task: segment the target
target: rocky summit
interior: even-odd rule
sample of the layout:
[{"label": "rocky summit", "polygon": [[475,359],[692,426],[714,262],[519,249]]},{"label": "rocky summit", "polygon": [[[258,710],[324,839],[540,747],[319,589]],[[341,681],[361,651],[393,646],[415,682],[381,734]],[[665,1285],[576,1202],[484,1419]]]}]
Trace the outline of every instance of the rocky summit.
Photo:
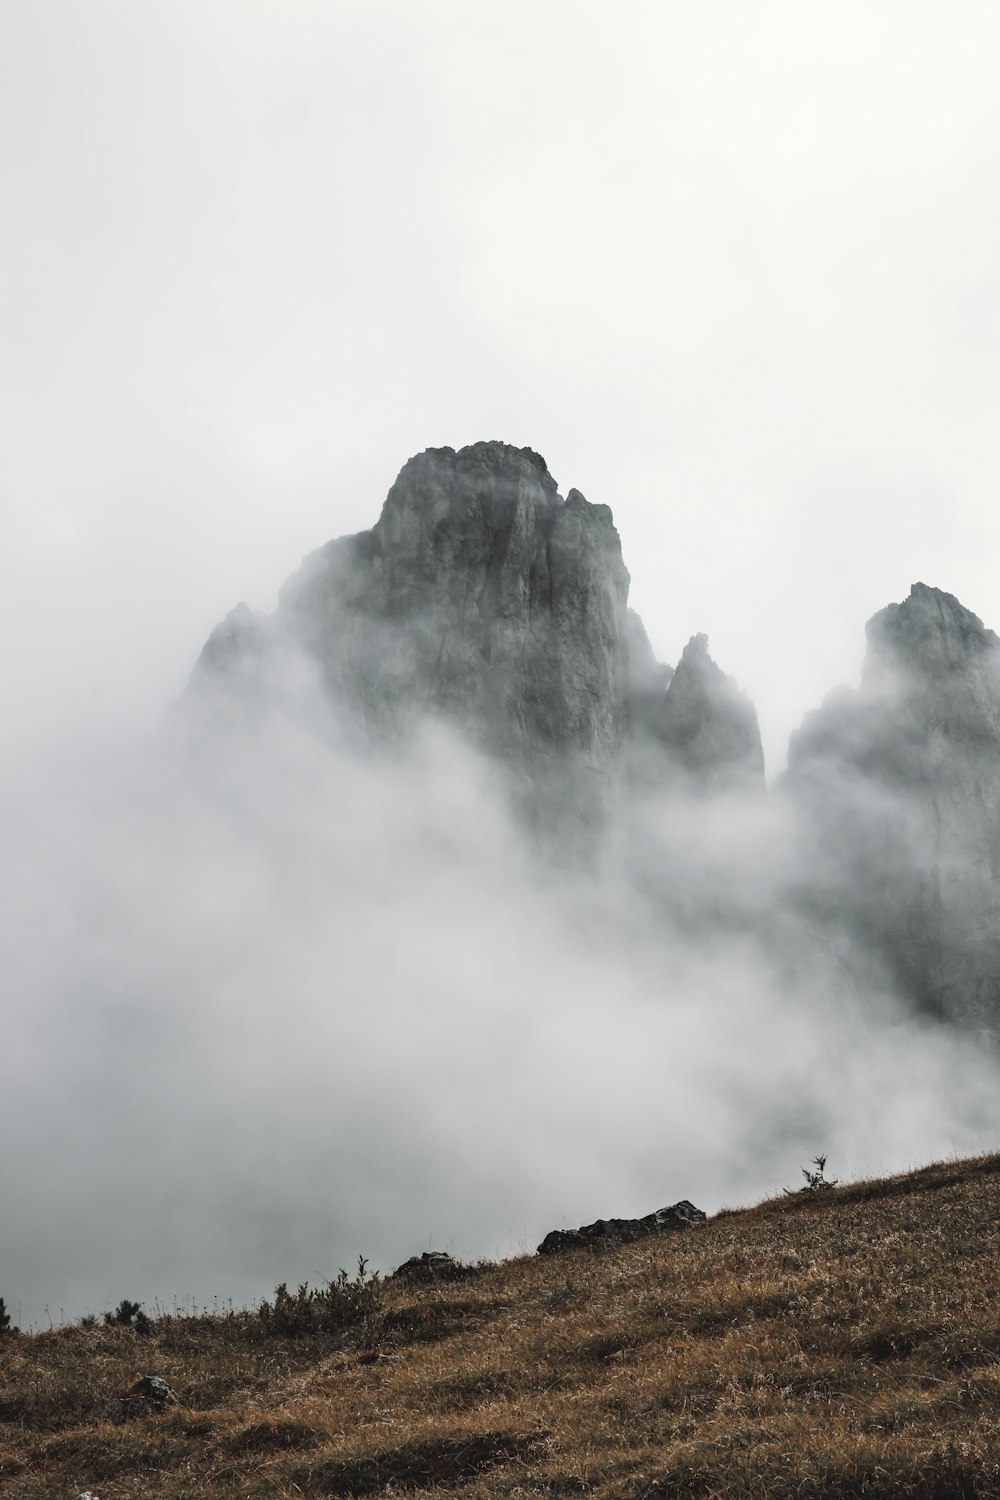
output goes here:
[{"label": "rocky summit", "polygon": [[291,642],[318,666],[328,695],[374,740],[398,739],[428,714],[445,719],[524,781],[541,787],[574,785],[578,809],[589,791],[608,787],[622,767],[624,746],[640,735],[656,741],[664,780],[675,770],[711,782],[739,769],[763,784],[763,764],[754,709],[710,660],[703,635],[688,648],[678,675],[656,662],[641,622],[627,607],[629,581],[611,511],[573,489],[562,499],[543,458],[529,449],[482,441],[461,449],[431,448],[405,463],[372,529],[332,541],[310,556],[282,589],[277,614],[268,620],[240,606],[212,633],[195,671],[195,688],[261,688],[263,661]]},{"label": "rocky summit", "polygon": [[950,594],[917,582],[904,602],[888,606],[868,622],[866,656],[859,690],[840,689],[809,717],[790,744],[787,788],[801,811],[810,880],[800,885],[806,901],[828,922],[842,922],[908,997],[947,1018],[996,1029],[1000,1003],[1000,639]]}]

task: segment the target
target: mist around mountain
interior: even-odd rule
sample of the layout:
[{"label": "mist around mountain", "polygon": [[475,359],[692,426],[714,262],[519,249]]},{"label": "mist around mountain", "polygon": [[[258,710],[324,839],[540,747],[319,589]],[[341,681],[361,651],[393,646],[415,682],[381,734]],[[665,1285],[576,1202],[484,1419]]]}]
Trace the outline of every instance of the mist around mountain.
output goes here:
[{"label": "mist around mountain", "polygon": [[820,1150],[843,1177],[989,1147],[998,1128],[992,992],[993,638],[949,596],[919,588],[875,629],[861,690],[834,696],[796,738],[787,777],[766,789],[755,711],[697,629],[677,664],[659,664],[628,601],[628,576],[610,508],[560,490],[537,453],[489,443],[426,452],[405,465],[373,529],[322,546],[285,587],[273,617],[236,608],[210,637],[188,690],[156,736],[130,743],[93,736],[19,768],[6,785],[4,936],[21,1067],[0,1098],[0,1128],[16,1140],[0,1234],[3,1294],[21,1324],[103,1310],[125,1297],[252,1300],[283,1280],[318,1280],[363,1251],[384,1268],[425,1247],[493,1257],[535,1244],[547,1230],[690,1198],[708,1211],[773,1190]]},{"label": "mist around mountain", "polygon": [[[312,555],[285,586],[274,618],[253,617],[242,605],[211,635],[196,669],[190,696],[204,709],[237,696],[257,715],[281,704],[289,654],[302,656],[318,676],[321,693],[363,747],[401,743],[429,718],[442,721],[497,764],[515,810],[537,830],[548,855],[599,863],[616,842],[627,864],[641,848],[646,801],[666,805],[679,825],[693,813],[696,841],[714,843],[713,820],[741,823],[764,791],[764,761],[755,707],[712,658],[705,634],[693,634],[675,667],[656,662],[640,618],[628,606],[629,580],[611,511],[571,489],[563,501],[543,459],[531,450],[484,442],[459,450],[427,450],[404,465],[373,530],[336,540]],[[887,987],[916,1010],[996,1033],[1000,1017],[1000,640],[952,596],[918,582],[904,603],[890,605],[867,624],[868,647],[860,690],[836,690],[792,738],[789,766],[761,826],[763,864],[774,869],[776,883],[809,939],[845,944],[859,986]],[[695,921],[743,924],[753,876],[729,855],[719,888],[680,903]],[[663,873],[655,851],[648,856],[652,881]],[[756,936],[768,942],[770,923],[761,915]],[[665,903],[664,920],[676,919],[677,898]]]}]

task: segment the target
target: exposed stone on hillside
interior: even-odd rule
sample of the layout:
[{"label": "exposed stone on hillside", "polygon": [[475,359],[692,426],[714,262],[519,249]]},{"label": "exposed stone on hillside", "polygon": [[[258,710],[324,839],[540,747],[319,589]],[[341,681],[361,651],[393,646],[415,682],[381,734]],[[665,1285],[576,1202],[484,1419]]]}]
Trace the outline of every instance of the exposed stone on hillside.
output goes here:
[{"label": "exposed stone on hillside", "polygon": [[112,1414],[116,1420],[123,1421],[152,1414],[160,1414],[177,1405],[178,1398],[173,1390],[162,1377],[156,1375],[140,1377],[125,1393],[117,1397]]},{"label": "exposed stone on hillside", "polygon": [[574,1230],[557,1230],[549,1232],[538,1247],[537,1253],[542,1255],[553,1254],[575,1248],[610,1249],[651,1235],[693,1228],[705,1223],[708,1216],[686,1199],[640,1218],[599,1220]]},{"label": "exposed stone on hillside", "polygon": [[411,1257],[392,1272],[390,1279],[398,1279],[421,1282],[451,1281],[466,1278],[478,1274],[478,1267],[463,1264],[446,1252],[427,1251]]},{"label": "exposed stone on hillside", "polygon": [[951,595],[917,583],[906,600],[882,610],[867,625],[868,649],[859,690],[840,689],[806,720],[790,745],[788,787],[805,814],[805,903],[825,921],[843,922],[912,999],[951,1018],[996,1027],[1000,997],[1000,640]]}]

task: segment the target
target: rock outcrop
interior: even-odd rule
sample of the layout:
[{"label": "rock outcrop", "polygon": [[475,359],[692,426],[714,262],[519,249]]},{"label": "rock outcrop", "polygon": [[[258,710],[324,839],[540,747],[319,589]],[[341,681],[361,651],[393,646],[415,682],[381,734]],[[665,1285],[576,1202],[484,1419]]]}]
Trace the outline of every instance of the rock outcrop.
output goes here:
[{"label": "rock outcrop", "polygon": [[421,1283],[460,1280],[479,1274],[479,1267],[463,1264],[446,1252],[427,1251],[411,1257],[392,1272],[390,1278]]},{"label": "rock outcrop", "polygon": [[575,488],[562,500],[544,461],[535,451],[484,441],[462,449],[430,449],[405,463],[372,530],[334,540],[310,556],[281,592],[278,611],[269,621],[240,606],[211,634],[191,684],[200,695],[261,693],[276,675],[273,662],[291,644],[318,667],[330,698],[348,709],[368,740],[394,741],[427,713],[445,719],[549,802],[559,796],[575,816],[594,813],[621,766],[623,745],[634,735],[658,735],[664,776],[673,755],[687,774],[698,774],[700,754],[712,783],[735,765],[757,733],[754,712],[697,645],[687,648],[678,679],[655,659],[639,617],[627,609],[629,581],[610,508],[589,503]]},{"label": "rock outcrop", "polygon": [[803,815],[803,901],[824,922],[841,924],[906,995],[928,1010],[965,1023],[996,1028],[1000,1014],[1000,640],[952,596],[918,582],[905,601],[882,610],[867,625],[868,647],[860,689],[840,689],[809,717],[791,743],[787,788]]},{"label": "rock outcrop", "polygon": [[116,1399],[112,1415],[118,1420],[122,1421],[154,1414],[162,1414],[179,1403],[175,1393],[162,1377],[156,1375],[140,1377],[125,1393]]},{"label": "rock outcrop", "polygon": [[574,1230],[555,1230],[548,1233],[538,1247],[537,1253],[541,1255],[553,1254],[576,1248],[610,1249],[645,1237],[697,1227],[707,1222],[707,1215],[686,1199],[640,1218],[599,1220]]}]

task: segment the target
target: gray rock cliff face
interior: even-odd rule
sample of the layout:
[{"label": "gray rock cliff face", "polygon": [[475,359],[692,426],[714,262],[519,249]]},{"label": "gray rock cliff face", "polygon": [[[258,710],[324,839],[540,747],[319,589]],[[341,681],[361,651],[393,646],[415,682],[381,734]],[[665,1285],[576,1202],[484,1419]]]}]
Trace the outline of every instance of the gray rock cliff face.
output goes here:
[{"label": "gray rock cliff face", "polygon": [[868,648],[859,691],[839,690],[807,719],[790,744],[787,790],[804,813],[808,905],[827,920],[842,920],[915,1001],[952,1019],[996,1028],[1000,1011],[1000,640],[950,594],[917,583],[906,600],[882,610],[867,625]]},{"label": "gray rock cliff face", "polygon": [[395,734],[415,715],[429,711],[447,716],[480,744],[512,765],[529,770],[571,752],[597,770],[613,762],[624,727],[627,675],[625,619],[628,579],[610,509],[589,503],[573,489],[564,501],[540,456],[498,443],[482,443],[460,450],[429,450],[405,464],[372,530],[333,543],[312,556],[281,593],[280,614],[318,659],[331,692],[355,705],[373,731]]},{"label": "gray rock cliff face", "polygon": [[[214,631],[202,653],[192,684],[199,693],[261,688],[269,656],[291,641],[317,664],[332,700],[348,706],[367,736],[392,742],[427,713],[442,717],[511,770],[534,783],[575,782],[574,806],[618,773],[624,743],[636,727],[671,722],[670,669],[656,662],[640,620],[627,606],[629,581],[611,511],[571,489],[564,500],[540,455],[497,442],[483,442],[461,449],[430,449],[405,463],[372,529],[331,542],[309,557],[281,592],[278,611],[269,621],[240,606]],[[732,701],[713,681],[701,695],[688,686],[699,719],[690,736],[675,738],[690,770],[702,748],[708,756],[728,755],[734,735]],[[720,674],[706,655],[684,680]],[[660,737],[667,760],[672,750],[669,734]]]}]

